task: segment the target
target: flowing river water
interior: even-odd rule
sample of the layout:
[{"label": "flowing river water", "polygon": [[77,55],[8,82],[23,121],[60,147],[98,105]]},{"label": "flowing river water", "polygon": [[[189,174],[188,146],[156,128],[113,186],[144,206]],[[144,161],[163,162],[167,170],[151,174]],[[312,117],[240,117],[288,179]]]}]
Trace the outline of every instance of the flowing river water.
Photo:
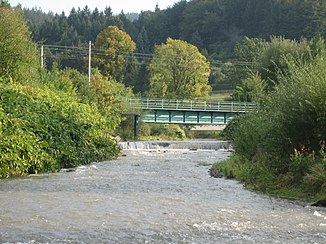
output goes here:
[{"label": "flowing river water", "polygon": [[[170,146],[169,141],[160,143],[143,143],[123,144],[122,147],[132,149],[122,151],[125,155],[116,160],[92,164],[88,166],[79,167],[73,171],[64,170],[58,173],[33,176],[22,178],[0,180],[0,243],[7,243],[254,243],[326,243],[326,209],[307,206],[307,204],[278,199],[248,191],[238,182],[221,178],[211,178],[208,173],[211,164],[226,159],[230,154],[227,144],[222,142],[203,142],[191,145]],[[201,146],[196,150],[197,145],[210,145],[205,148]]]}]

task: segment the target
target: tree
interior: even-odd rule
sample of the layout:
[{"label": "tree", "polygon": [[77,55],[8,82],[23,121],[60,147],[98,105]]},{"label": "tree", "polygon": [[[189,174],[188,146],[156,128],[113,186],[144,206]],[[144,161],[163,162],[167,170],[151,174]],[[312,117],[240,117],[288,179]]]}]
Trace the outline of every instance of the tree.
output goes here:
[{"label": "tree", "polygon": [[252,75],[248,78],[243,80],[239,86],[237,86],[232,97],[237,100],[239,100],[247,102],[253,102],[253,101],[259,104],[264,104],[268,97],[266,90],[266,86],[265,82],[260,76],[258,73]]},{"label": "tree", "polygon": [[305,39],[303,39],[299,42],[281,37],[273,37],[270,43],[266,49],[262,53],[259,62],[259,72],[261,76],[267,83],[269,90],[273,90],[275,86],[279,83],[279,78],[280,74],[285,74],[289,71],[288,62],[285,60],[289,57],[293,57],[297,62],[311,62],[315,57],[317,55],[321,53],[323,48],[323,42],[319,41],[317,37],[309,41]]},{"label": "tree", "polygon": [[110,26],[100,32],[96,38],[95,44],[95,48],[105,52],[103,57],[96,58],[96,62],[100,69],[103,74],[109,75],[117,81],[122,82],[124,78],[126,60],[125,56],[133,52],[136,48],[136,46],[129,35],[115,26]]},{"label": "tree", "polygon": [[13,9],[6,7],[0,7],[0,75],[6,79],[12,78],[15,81],[22,82],[26,82],[34,81],[38,66],[38,61],[36,45],[31,41],[30,32],[23,18],[23,13],[19,8]]},{"label": "tree", "polygon": [[312,24],[313,22],[315,26],[314,27],[313,34],[316,34],[321,35],[325,37],[326,35],[326,2],[324,1],[313,1],[312,4],[312,13],[311,18]]},{"label": "tree", "polygon": [[242,44],[237,45],[235,49],[235,55],[244,68],[231,74],[232,79],[237,80],[238,85],[233,97],[239,100],[261,102],[262,89],[269,93],[274,90],[279,83],[279,79],[281,75],[285,75],[289,72],[289,64],[286,60],[290,57],[292,58],[298,63],[309,63],[318,56],[324,54],[325,50],[325,45],[324,40],[318,37],[311,39],[312,40],[303,39],[299,42],[283,38],[284,37],[273,37],[270,42],[256,38],[245,38]]},{"label": "tree", "polygon": [[[241,43],[237,44],[234,49],[234,56],[237,61],[233,64],[230,68],[226,78],[229,83],[233,83],[237,89],[233,95],[233,98],[241,100],[244,96],[238,94],[243,92],[243,90],[247,90],[248,86],[244,84],[242,84],[244,80],[248,79],[254,81],[256,80],[256,74],[259,73],[261,59],[262,53],[269,47],[270,43],[263,39],[259,38],[252,38],[244,37]],[[255,77],[249,77],[253,75]],[[252,87],[251,85],[248,87]]]},{"label": "tree", "polygon": [[154,56],[149,66],[150,74],[150,94],[151,96],[171,98],[198,98],[207,96],[211,90],[211,87],[208,83],[210,73],[210,69],[205,57],[200,53],[196,47],[181,40],[175,40],[168,38],[166,43],[155,47]]},{"label": "tree", "polygon": [[4,0],[1,0],[0,3],[0,7],[10,7],[10,3],[9,5],[8,1]]},{"label": "tree", "polygon": [[150,53],[150,44],[147,32],[144,26],[141,29],[137,38],[137,51],[140,53]]}]

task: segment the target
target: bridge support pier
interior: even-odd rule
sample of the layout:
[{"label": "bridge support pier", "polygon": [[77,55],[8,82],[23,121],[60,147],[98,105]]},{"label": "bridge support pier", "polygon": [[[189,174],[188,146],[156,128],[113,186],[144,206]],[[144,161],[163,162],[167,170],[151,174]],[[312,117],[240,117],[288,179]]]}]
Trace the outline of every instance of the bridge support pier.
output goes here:
[{"label": "bridge support pier", "polygon": [[137,140],[138,136],[139,122],[139,117],[141,116],[137,115],[134,115],[134,140]]},{"label": "bridge support pier", "polygon": [[125,113],[121,115],[126,116],[134,117],[133,118],[133,126],[134,128],[133,127],[134,140],[137,140],[138,136],[139,121],[140,115],[141,114],[131,113]]}]

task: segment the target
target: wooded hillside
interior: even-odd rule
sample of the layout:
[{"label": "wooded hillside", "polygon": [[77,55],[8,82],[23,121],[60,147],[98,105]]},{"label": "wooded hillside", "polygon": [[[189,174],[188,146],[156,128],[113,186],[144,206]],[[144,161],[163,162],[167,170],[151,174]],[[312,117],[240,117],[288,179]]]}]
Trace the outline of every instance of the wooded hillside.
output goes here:
[{"label": "wooded hillside", "polygon": [[[34,40],[47,44],[70,45],[78,45],[87,41],[94,41],[98,33],[109,25],[116,25],[128,33],[138,45],[138,49],[142,51],[151,51],[153,46],[164,42],[168,37],[185,40],[203,49],[207,49],[209,54],[225,58],[230,56],[234,43],[241,41],[243,36],[268,38],[272,35],[281,36],[292,39],[299,39],[303,36],[308,38],[319,34],[325,37],[326,27],[326,2],[311,0],[268,0],[264,1],[258,0],[195,0],[189,1],[181,0],[172,7],[164,10],[157,8],[155,12],[148,11],[140,13],[138,20],[130,21],[124,13],[114,16],[109,6],[103,12],[96,9],[92,11],[86,6],[82,9],[72,9],[67,16],[63,13],[59,15],[47,14],[35,9],[29,10],[25,9],[25,16],[29,23],[33,32]],[[147,44],[150,48],[142,46]]]},{"label": "wooded hillside", "polygon": [[[57,14],[49,13],[44,13],[40,10],[31,10],[25,9],[25,15],[33,34],[34,41],[48,45],[87,47],[89,41],[94,42],[97,35],[108,26],[116,26],[129,34],[137,46],[137,62],[131,64],[141,71],[140,77],[147,77],[145,66],[148,64],[148,59],[142,54],[152,54],[155,45],[159,45],[165,42],[167,38],[180,39],[196,46],[210,61],[212,68],[221,69],[221,64],[230,61],[236,61],[233,52],[235,44],[241,42],[245,36],[251,38],[255,37],[269,40],[271,36],[281,36],[285,38],[299,40],[303,37],[310,39],[315,36],[326,37],[326,1],[306,0],[197,0],[188,1],[181,0],[172,7],[160,10],[158,5],[155,11],[143,11],[135,20],[135,14],[128,14],[122,13],[114,16],[109,6],[103,11],[96,9],[92,11],[86,6],[82,9],[73,9],[68,13]],[[51,58],[63,66],[69,66],[81,70],[85,68],[82,58],[72,52],[63,54],[57,50],[52,49]],[[140,85],[130,80],[136,80],[135,76],[124,82],[134,87],[136,92],[144,92],[145,80]],[[211,79],[211,83],[215,83],[216,77]]]}]

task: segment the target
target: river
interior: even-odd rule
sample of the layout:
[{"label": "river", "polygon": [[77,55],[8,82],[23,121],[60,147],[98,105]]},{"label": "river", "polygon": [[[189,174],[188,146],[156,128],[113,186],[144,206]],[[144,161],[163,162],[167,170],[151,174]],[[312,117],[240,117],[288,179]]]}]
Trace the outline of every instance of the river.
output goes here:
[{"label": "river", "polygon": [[238,182],[221,178],[211,178],[208,173],[211,163],[229,158],[230,152],[222,142],[218,148],[214,150],[202,148],[200,150],[192,149],[163,148],[159,145],[152,148],[124,150],[124,155],[116,160],[91,164],[91,165],[79,167],[73,171],[65,170],[58,173],[40,175],[21,178],[0,180],[0,243],[7,243],[210,243],[326,243],[326,210],[322,208],[306,206],[306,204],[274,198],[247,190]]}]

